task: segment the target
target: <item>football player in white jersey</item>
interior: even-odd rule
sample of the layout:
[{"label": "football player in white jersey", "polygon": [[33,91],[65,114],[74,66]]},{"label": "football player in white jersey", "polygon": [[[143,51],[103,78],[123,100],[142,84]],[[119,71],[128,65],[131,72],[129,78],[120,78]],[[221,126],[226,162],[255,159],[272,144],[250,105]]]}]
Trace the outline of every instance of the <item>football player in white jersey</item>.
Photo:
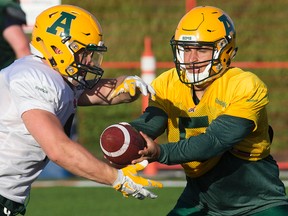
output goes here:
[{"label": "football player in white jersey", "polygon": [[[31,47],[32,55],[21,58],[0,72],[0,171],[0,215],[10,215],[25,214],[25,205],[32,183],[39,175],[49,160],[54,162],[74,174],[104,184],[111,185],[125,196],[132,196],[139,199],[158,197],[143,187],[146,186],[163,187],[160,182],[152,181],[138,176],[137,172],[145,167],[146,163],[142,163],[117,170],[96,158],[80,144],[70,139],[69,134],[74,114],[77,106],[105,105],[134,101],[141,92],[145,95],[154,94],[153,89],[136,76],[120,77],[112,79],[101,79],[103,72],[101,68],[102,54],[107,50],[102,40],[102,32],[101,27],[95,17],[85,10],[75,6],[67,5],[59,5],[47,9],[38,16],[32,34]],[[121,85],[120,95],[112,99],[110,97],[115,87]]]}]

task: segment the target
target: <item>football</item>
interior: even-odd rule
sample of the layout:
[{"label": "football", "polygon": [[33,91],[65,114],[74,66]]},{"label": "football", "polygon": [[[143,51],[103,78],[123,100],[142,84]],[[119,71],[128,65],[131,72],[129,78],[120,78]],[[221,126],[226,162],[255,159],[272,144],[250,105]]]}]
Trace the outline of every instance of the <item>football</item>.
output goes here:
[{"label": "football", "polygon": [[117,168],[122,168],[132,163],[131,161],[140,157],[137,151],[144,149],[146,143],[144,139],[138,131],[133,128],[130,124],[126,123],[117,123],[119,124],[114,124],[107,127],[102,133],[100,137],[100,146],[105,158],[110,162],[110,164]]}]

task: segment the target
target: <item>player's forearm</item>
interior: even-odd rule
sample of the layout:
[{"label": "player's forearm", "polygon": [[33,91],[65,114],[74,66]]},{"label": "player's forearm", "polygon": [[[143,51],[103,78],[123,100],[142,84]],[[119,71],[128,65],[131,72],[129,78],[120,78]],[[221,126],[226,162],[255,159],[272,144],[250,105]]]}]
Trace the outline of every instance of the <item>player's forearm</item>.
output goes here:
[{"label": "player's forearm", "polygon": [[140,93],[139,92],[133,97],[130,96],[129,93],[123,93],[116,97],[112,99],[110,99],[110,95],[117,86],[121,83],[122,83],[126,76],[121,76],[116,78],[110,79],[101,79],[96,85],[93,89],[89,89],[85,90],[81,96],[78,101],[78,105],[81,106],[102,105],[107,105],[123,103],[131,102],[135,100],[139,97]]},{"label": "player's forearm", "polygon": [[169,165],[185,163],[192,161],[204,161],[210,158],[219,154],[221,153],[217,151],[223,151],[219,149],[221,148],[214,148],[216,147],[212,145],[216,143],[210,142],[206,137],[202,137],[202,135],[196,137],[194,137],[176,142],[160,145],[160,154],[158,160],[159,162],[164,163]]},{"label": "player's forearm", "polygon": [[5,38],[13,49],[15,53],[17,58],[20,58],[27,55],[31,54],[30,51],[28,38],[27,37],[23,31],[21,26],[19,25],[12,25],[5,29],[3,33],[4,38]]},{"label": "player's forearm", "polygon": [[105,184],[110,185],[116,180],[117,176],[117,170],[111,167],[105,163],[101,161],[96,158],[82,146],[77,143],[72,142],[65,145],[60,149],[58,149],[58,152],[53,155],[48,156],[51,160],[60,166],[64,168],[70,172],[78,176],[89,179],[93,181]]},{"label": "player's forearm", "polygon": [[206,132],[197,136],[191,137],[187,139],[181,140],[178,142],[165,144],[160,146],[160,151],[159,162],[167,164],[175,164],[184,163],[192,161],[203,161],[213,157],[217,156],[230,149],[236,144],[245,138],[248,134],[252,132],[255,126],[253,121],[247,119],[223,115],[214,120],[206,130]]}]

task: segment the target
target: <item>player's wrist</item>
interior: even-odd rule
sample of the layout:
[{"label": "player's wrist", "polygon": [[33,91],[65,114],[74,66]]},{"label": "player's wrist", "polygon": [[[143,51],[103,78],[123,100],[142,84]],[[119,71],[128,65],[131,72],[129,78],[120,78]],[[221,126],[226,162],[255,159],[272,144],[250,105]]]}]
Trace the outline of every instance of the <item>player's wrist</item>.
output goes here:
[{"label": "player's wrist", "polygon": [[164,160],[165,162],[167,158],[167,154],[165,152],[165,145],[161,144],[163,145],[158,145],[157,148],[157,152],[155,157],[155,161],[162,163],[164,163]]},{"label": "player's wrist", "polygon": [[121,186],[123,182],[124,175],[122,170],[120,169],[118,169],[117,172],[117,176],[116,180],[112,183],[112,187],[114,187],[117,191],[117,187],[116,189],[115,187]]}]

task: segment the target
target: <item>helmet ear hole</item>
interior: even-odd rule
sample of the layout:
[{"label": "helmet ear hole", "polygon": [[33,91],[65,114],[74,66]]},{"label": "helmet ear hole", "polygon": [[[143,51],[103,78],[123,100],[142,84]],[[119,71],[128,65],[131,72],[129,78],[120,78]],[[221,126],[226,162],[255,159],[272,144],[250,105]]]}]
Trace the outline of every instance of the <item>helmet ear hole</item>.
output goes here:
[{"label": "helmet ear hole", "polygon": [[51,47],[55,54],[62,54],[63,53],[60,49],[55,46],[52,45]]},{"label": "helmet ear hole", "polygon": [[231,63],[231,59],[228,59],[226,66],[227,64],[227,68]]}]

